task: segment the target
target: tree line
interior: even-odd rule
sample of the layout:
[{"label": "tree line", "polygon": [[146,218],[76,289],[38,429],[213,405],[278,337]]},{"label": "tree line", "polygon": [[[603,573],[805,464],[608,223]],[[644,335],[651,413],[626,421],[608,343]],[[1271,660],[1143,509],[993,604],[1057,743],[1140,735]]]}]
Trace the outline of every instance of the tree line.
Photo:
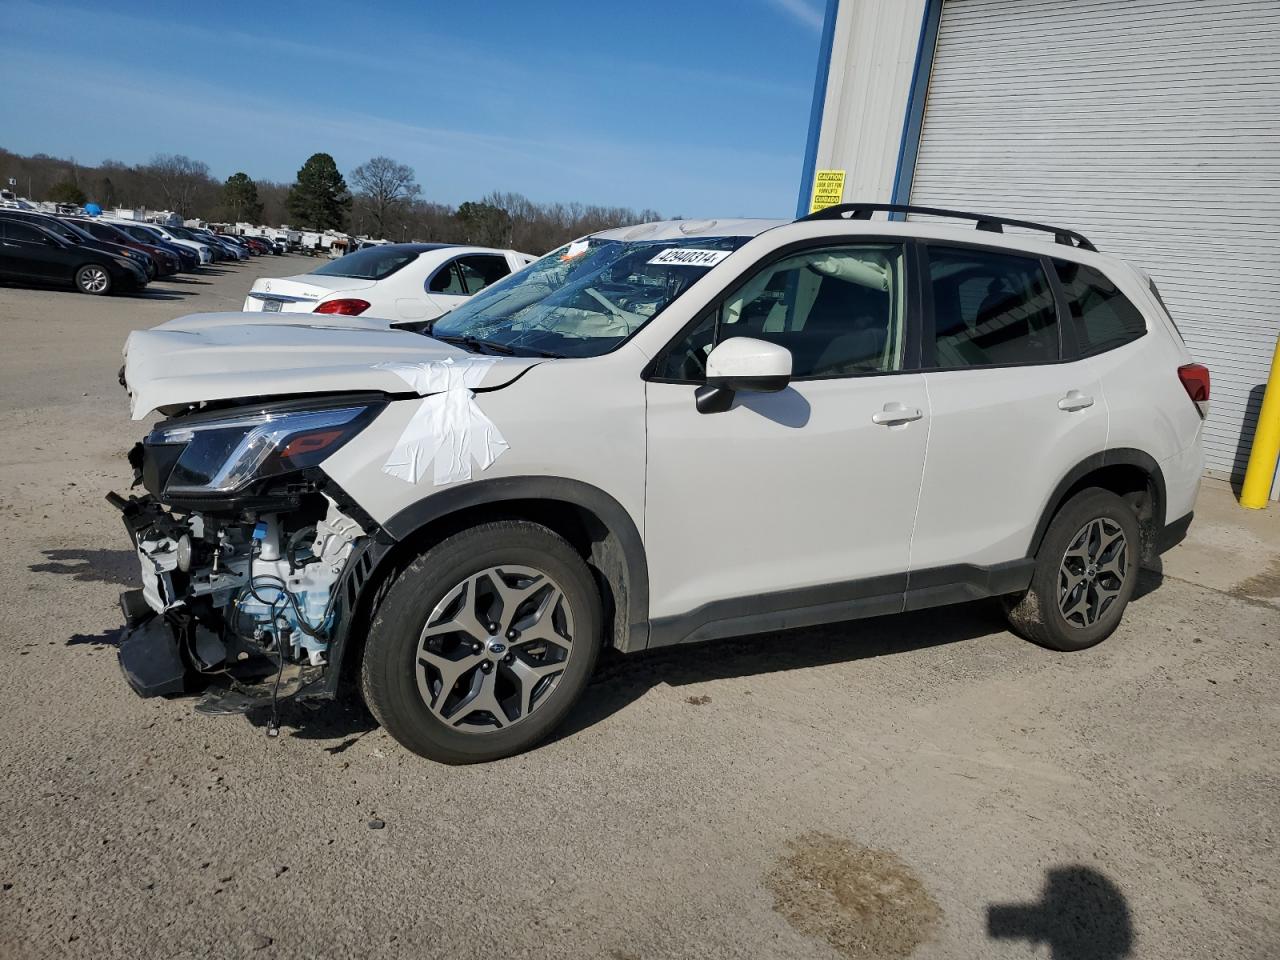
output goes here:
[{"label": "tree line", "polygon": [[516,193],[495,192],[457,206],[426,200],[413,168],[385,156],[374,157],[343,175],[329,153],[315,153],[302,164],[293,183],[255,180],[242,170],[219,182],[205,163],[182,155],[158,154],[146,163],[132,165],[108,159],[93,166],[44,154],[24,156],[0,148],[0,186],[15,178],[17,192],[32,199],[81,204],[93,201],[103,207],[170,209],[186,217],[215,222],[239,222],[317,230],[332,229],[396,241],[416,240],[508,247],[539,255],[576,237],[605,228],[662,219],[656,211],[571,203],[538,203]]}]

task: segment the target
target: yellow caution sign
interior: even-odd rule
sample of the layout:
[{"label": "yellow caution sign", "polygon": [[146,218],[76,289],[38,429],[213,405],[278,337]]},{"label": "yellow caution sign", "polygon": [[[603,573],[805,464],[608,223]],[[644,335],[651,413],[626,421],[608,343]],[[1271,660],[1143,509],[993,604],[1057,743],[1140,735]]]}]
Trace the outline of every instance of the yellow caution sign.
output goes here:
[{"label": "yellow caution sign", "polygon": [[817,170],[815,174],[811,203],[809,212],[813,213],[830,206],[842,203],[846,171],[842,169],[833,170]]}]

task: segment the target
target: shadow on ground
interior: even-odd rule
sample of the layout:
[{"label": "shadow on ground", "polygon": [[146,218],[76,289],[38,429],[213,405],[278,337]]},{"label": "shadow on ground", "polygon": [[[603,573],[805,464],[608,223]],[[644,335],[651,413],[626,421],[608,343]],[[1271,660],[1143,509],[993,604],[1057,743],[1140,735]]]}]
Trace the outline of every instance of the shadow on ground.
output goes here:
[{"label": "shadow on ground", "polygon": [[1089,867],[1074,865],[1049,869],[1039,901],[1034,902],[990,905],[987,911],[988,934],[992,939],[1023,940],[1034,946],[1048,945],[1050,960],[1119,960],[1132,954],[1134,939],[1130,912],[1126,898],[1116,885],[1103,874]]},{"label": "shadow on ground", "polygon": [[119,646],[123,636],[124,627],[117,627],[98,634],[73,634],[66,642],[66,646],[90,645],[96,649]]},{"label": "shadow on ground", "polygon": [[43,551],[48,562],[29,565],[31,572],[67,575],[80,582],[104,582],[133,587],[138,584],[138,569],[137,554],[130,550],[84,549],[52,549]]},{"label": "shadow on ground", "polygon": [[553,739],[571,736],[602,721],[621,710],[659,684],[677,686],[733,677],[754,676],[904,653],[1000,633],[1008,629],[997,602],[983,601],[944,608],[669,648],[650,653],[626,655],[606,653],[586,694]]}]

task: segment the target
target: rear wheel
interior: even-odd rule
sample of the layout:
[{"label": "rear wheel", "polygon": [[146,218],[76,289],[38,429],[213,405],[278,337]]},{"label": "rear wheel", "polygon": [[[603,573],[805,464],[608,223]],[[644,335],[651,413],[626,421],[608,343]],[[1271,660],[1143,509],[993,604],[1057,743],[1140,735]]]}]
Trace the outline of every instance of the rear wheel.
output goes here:
[{"label": "rear wheel", "polygon": [[395,739],[415,753],[442,762],[456,764],[493,760],[526,750],[547,736],[561,722],[586,685],[599,651],[602,625],[600,596],[586,564],[567,542],[544,526],[524,521],[504,521],[477,526],[446,539],[409,566],[392,585],[371,626],[362,667],[362,689],[369,709]]},{"label": "rear wheel", "polygon": [[1026,593],[1005,603],[1008,619],[1016,632],[1038,644],[1060,651],[1078,651],[1100,643],[1115,630],[1134,591],[1140,566],[1141,540],[1140,523],[1131,505],[1117,495],[1099,488],[1090,488],[1076,495],[1062,507],[1049,526],[1038,553],[1031,585]]},{"label": "rear wheel", "polygon": [[87,264],[78,268],[75,274],[75,283],[78,290],[83,293],[93,295],[102,295],[108,293],[111,288],[111,278],[107,269],[99,264]]}]

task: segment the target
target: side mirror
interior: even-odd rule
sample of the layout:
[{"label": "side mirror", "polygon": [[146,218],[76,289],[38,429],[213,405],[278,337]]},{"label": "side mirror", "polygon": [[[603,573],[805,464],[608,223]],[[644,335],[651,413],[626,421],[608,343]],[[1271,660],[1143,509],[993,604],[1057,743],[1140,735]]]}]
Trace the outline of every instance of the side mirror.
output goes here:
[{"label": "side mirror", "polygon": [[737,392],[773,393],[783,390],[789,383],[792,371],[792,355],[786,348],[770,342],[748,337],[733,337],[723,341],[711,351],[706,360],[706,383],[695,391],[696,408],[701,413],[717,413],[729,410]]}]

